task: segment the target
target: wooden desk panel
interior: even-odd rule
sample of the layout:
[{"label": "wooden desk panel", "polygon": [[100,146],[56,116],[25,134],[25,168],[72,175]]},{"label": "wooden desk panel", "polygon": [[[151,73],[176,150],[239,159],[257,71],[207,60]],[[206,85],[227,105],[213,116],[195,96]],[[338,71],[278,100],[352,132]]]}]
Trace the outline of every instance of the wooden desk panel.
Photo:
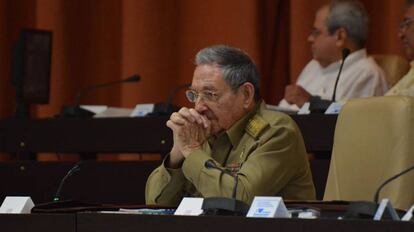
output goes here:
[{"label": "wooden desk panel", "polygon": [[248,232],[259,231],[298,232],[330,232],[334,231],[339,232],[351,231],[378,232],[410,232],[414,231],[414,222],[403,222],[383,221],[377,222],[369,220],[344,220],[322,219],[268,219],[237,217],[207,216],[192,217],[186,216],[132,215],[87,213],[79,213],[75,214],[40,214],[12,215],[0,214],[0,221],[1,231],[14,232],[26,231],[35,232],[99,232],[106,231],[129,232],[145,231],[174,232],[184,232],[188,231],[207,232],[250,231]]},{"label": "wooden desk panel", "polygon": [[18,119],[0,120],[0,133],[2,134],[0,144],[0,151],[5,152],[48,152],[71,153],[100,152],[98,153],[131,152],[165,153],[169,151],[172,145],[172,132],[164,125],[168,117],[147,117],[143,118],[127,118],[71,119],[60,118],[54,119],[24,120]]},{"label": "wooden desk panel", "polygon": [[[152,171],[160,164],[160,161],[116,162],[85,161],[81,166],[80,171],[74,174],[66,181],[61,193],[62,200],[75,200],[86,203],[111,204],[145,204],[145,186],[147,178]],[[74,162],[43,162],[27,161],[25,162],[0,162],[0,201],[3,201],[4,197],[9,196],[30,196],[35,204],[51,202],[57,190],[59,183],[65,175],[73,166]]]},{"label": "wooden desk panel", "polygon": [[414,222],[398,222],[386,221],[376,222],[368,220],[344,220],[322,219],[315,220],[307,219],[263,219],[255,218],[212,216],[201,216],[197,217],[183,216],[167,216],[145,215],[125,215],[86,213],[82,213],[77,216],[78,232],[87,232],[110,231],[127,232],[138,231],[183,232],[187,231],[191,232],[195,231],[200,232],[210,232],[247,231],[251,232],[255,231],[302,232],[362,231],[367,232],[371,231],[380,232],[397,232],[414,231]]},{"label": "wooden desk panel", "polygon": [[13,214],[0,214],[0,231],[7,232],[71,232],[76,232],[76,214],[21,214],[17,215]]},{"label": "wooden desk panel", "polygon": [[[31,152],[86,153],[90,152],[101,153],[132,153],[136,152],[157,153],[168,153],[172,145],[172,132],[165,125],[168,117],[158,117],[128,118],[72,119],[59,118],[55,119],[24,120],[20,119],[0,120],[0,152]],[[336,121],[336,115],[290,115],[297,123],[302,132],[305,142],[308,152],[328,152],[332,151],[333,137]]]}]

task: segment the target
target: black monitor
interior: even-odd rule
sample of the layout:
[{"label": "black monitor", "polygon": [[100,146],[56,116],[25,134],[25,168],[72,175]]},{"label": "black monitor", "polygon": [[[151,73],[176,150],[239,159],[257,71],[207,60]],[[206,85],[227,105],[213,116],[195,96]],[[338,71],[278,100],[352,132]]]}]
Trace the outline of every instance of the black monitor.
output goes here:
[{"label": "black monitor", "polygon": [[22,29],[19,38],[13,49],[12,72],[12,82],[16,89],[16,100],[17,104],[16,109],[16,117],[28,117],[30,104],[49,104],[50,88],[52,39],[52,32],[43,30],[31,29]]}]

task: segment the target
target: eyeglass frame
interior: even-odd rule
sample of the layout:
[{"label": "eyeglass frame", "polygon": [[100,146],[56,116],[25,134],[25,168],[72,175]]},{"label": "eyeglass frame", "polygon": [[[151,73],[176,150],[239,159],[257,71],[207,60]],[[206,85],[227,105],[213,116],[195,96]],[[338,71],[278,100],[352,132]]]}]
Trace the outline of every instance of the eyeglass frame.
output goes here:
[{"label": "eyeglass frame", "polygon": [[405,18],[404,18],[402,22],[401,21],[399,29],[402,30],[406,29],[414,22],[414,18],[413,17],[407,18],[409,17]]},{"label": "eyeglass frame", "polygon": [[[323,34],[325,32],[318,28],[312,28],[311,33],[310,31],[309,36],[314,37],[312,38],[317,38]],[[328,30],[327,28],[327,34],[328,36],[332,36],[335,32],[341,28],[343,27],[339,27],[335,29],[334,28],[332,35]]]},{"label": "eyeglass frame", "polygon": [[309,36],[313,36],[311,37],[316,38],[318,37],[323,33],[320,29],[316,28],[313,28],[309,34]]},{"label": "eyeglass frame", "polygon": [[[225,94],[217,94],[216,92],[209,90],[204,90],[200,92],[198,92],[192,89],[189,89],[185,91],[185,94],[188,101],[192,103],[196,103],[198,98],[202,99],[205,102],[216,102]],[[235,91],[239,89],[243,84],[249,82],[247,81],[240,83],[236,88],[232,88],[232,91]],[[189,94],[193,94],[195,96],[194,100],[191,100],[189,96]]]}]

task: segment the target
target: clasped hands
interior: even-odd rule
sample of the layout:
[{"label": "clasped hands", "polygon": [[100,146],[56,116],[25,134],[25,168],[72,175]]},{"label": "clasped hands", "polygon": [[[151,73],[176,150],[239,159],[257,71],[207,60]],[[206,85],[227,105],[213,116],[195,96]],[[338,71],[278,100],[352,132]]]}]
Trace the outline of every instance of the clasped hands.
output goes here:
[{"label": "clasped hands", "polygon": [[206,116],[202,115],[193,108],[189,108],[183,107],[178,112],[174,112],[170,117],[166,124],[173,132],[173,147],[170,153],[169,166],[172,168],[178,168],[183,160],[194,150],[199,149],[207,139],[209,137],[211,128],[211,123]]},{"label": "clasped hands", "polygon": [[286,86],[285,91],[284,99],[289,103],[291,104],[295,104],[299,107],[301,107],[307,102],[308,102],[311,97],[311,94],[310,94],[302,87],[298,85],[294,84],[292,85],[290,85]]}]

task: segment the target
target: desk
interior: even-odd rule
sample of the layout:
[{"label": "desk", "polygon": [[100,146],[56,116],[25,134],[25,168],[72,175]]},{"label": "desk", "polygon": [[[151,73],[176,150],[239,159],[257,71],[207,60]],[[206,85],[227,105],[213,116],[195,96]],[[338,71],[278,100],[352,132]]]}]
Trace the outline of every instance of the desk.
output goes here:
[{"label": "desk", "polygon": [[332,232],[352,231],[399,232],[410,232],[414,231],[414,222],[399,222],[385,221],[377,222],[366,220],[344,220],[318,219],[313,220],[307,219],[262,219],[256,218],[208,216],[209,217],[167,216],[145,215],[129,215],[109,214],[87,213],[79,213],[75,214],[42,214],[20,215],[0,215],[0,225],[2,231],[12,232],[16,231],[45,232],[98,232],[107,231],[130,232],[143,231],[178,232],[193,231],[202,232],[213,232],[246,231],[251,232],[255,231],[300,232]]},{"label": "desk", "polygon": [[7,214],[0,214],[0,230],[4,232],[20,232],[24,231],[31,232],[75,232],[77,224],[76,223],[76,214],[23,214],[19,215]]},{"label": "desk", "polygon": [[[17,119],[0,120],[0,152],[33,152],[37,153],[42,152],[73,153],[118,153],[116,152],[127,153],[141,152],[150,153],[168,153],[172,145],[172,131],[164,125],[168,117],[155,117],[133,118],[66,119],[64,118],[31,120]],[[336,115],[291,115],[298,125],[303,135],[306,147],[309,152],[329,152],[332,150],[333,138],[336,121]]]},{"label": "desk", "polygon": [[185,216],[164,216],[142,215],[119,215],[87,213],[80,213],[77,217],[78,232],[116,231],[121,232],[143,231],[182,232],[186,231],[193,232],[212,232],[246,231],[251,232],[259,231],[296,232],[323,232],[358,231],[393,232],[414,231],[414,222],[397,222],[387,221],[377,222],[365,220],[341,220],[321,219],[317,220],[301,219],[262,219],[256,218],[208,216],[193,217]]}]

